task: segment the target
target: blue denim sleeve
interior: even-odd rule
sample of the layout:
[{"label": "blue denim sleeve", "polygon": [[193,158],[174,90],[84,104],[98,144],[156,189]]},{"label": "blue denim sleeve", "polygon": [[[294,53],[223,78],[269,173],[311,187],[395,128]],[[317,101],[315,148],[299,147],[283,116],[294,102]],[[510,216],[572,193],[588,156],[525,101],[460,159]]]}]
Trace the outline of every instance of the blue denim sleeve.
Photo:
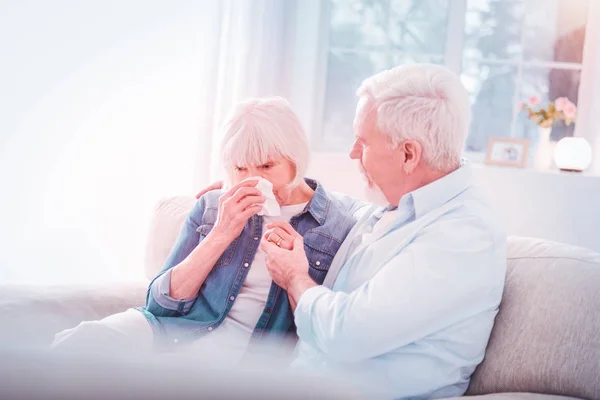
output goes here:
[{"label": "blue denim sleeve", "polygon": [[[170,288],[171,274],[172,270],[168,270],[163,274],[156,278],[150,286],[152,297],[155,302],[164,309],[179,312],[185,314],[189,312],[196,298],[180,300],[170,297]],[[181,308],[182,303],[183,303],[183,307]]]},{"label": "blue denim sleeve", "polygon": [[165,263],[161,271],[153,280],[150,284],[147,293],[145,309],[157,317],[175,317],[189,312],[197,297],[179,300],[174,299],[169,296],[169,292],[171,269],[183,261],[195,248],[199,244],[200,235],[197,231],[204,213],[204,200],[201,198],[196,204],[186,219],[177,241]]}]

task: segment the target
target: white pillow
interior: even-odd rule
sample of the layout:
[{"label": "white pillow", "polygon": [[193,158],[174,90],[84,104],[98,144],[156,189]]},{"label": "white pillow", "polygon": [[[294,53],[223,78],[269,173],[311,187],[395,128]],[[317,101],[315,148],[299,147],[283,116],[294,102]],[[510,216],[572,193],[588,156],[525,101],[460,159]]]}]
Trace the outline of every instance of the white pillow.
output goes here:
[{"label": "white pillow", "polygon": [[161,199],[156,205],[151,223],[146,247],[145,262],[145,273],[148,279],[152,279],[160,272],[178,237],[187,216],[197,201],[194,197],[181,196]]}]

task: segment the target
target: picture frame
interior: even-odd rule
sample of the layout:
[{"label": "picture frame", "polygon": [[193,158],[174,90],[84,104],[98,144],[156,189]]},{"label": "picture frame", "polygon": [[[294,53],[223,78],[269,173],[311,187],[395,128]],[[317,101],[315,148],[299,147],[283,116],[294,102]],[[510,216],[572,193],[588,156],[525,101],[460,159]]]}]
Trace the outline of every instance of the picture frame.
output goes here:
[{"label": "picture frame", "polygon": [[485,164],[492,165],[517,167],[524,168],[527,163],[530,144],[530,140],[526,139],[508,138],[489,138],[485,160]]}]

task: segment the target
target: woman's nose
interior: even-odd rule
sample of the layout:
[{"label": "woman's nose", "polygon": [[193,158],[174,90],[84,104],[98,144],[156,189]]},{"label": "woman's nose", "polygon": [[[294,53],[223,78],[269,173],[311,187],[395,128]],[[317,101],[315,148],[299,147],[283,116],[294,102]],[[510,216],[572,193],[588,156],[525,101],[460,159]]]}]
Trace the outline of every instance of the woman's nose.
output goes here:
[{"label": "woman's nose", "polygon": [[249,176],[254,177],[254,176],[259,177],[263,177],[262,175],[262,171],[258,168],[254,167],[250,167],[248,168]]}]

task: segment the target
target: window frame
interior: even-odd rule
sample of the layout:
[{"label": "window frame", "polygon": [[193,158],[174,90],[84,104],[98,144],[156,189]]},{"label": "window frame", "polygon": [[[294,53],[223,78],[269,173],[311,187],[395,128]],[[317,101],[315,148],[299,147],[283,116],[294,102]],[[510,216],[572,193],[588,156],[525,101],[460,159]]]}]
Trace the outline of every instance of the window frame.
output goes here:
[{"label": "window frame", "polygon": [[[329,42],[330,0],[297,0],[295,12],[296,20],[295,29],[293,74],[290,95],[290,100],[297,110],[310,136],[313,151],[328,154],[338,154],[350,149],[340,148],[339,144],[327,138],[324,131],[324,105],[326,93],[326,80],[330,47]],[[517,69],[516,88],[514,98],[514,105],[519,99],[523,69],[528,67],[572,69],[583,70],[579,89],[578,106],[579,110],[588,110],[592,96],[593,86],[588,81],[596,81],[598,73],[591,70],[595,53],[599,55],[600,40],[593,38],[590,34],[591,23],[596,15],[600,20],[600,6],[594,7],[594,1],[591,1],[586,28],[586,38],[582,63],[531,61],[524,60],[522,54],[519,59],[505,60],[471,59],[477,62],[483,62],[487,64],[515,65]],[[449,0],[448,28],[444,56],[444,65],[460,75],[462,69],[465,19],[467,9],[467,0]],[[590,141],[599,141],[600,132],[593,136],[592,130],[583,128],[589,126],[587,119],[591,120],[592,116],[579,114],[574,135],[584,137]],[[465,151],[465,155],[474,162],[484,162],[484,152]],[[511,123],[510,138],[515,136],[518,111],[515,106]],[[525,30],[521,29],[522,35]]]}]

